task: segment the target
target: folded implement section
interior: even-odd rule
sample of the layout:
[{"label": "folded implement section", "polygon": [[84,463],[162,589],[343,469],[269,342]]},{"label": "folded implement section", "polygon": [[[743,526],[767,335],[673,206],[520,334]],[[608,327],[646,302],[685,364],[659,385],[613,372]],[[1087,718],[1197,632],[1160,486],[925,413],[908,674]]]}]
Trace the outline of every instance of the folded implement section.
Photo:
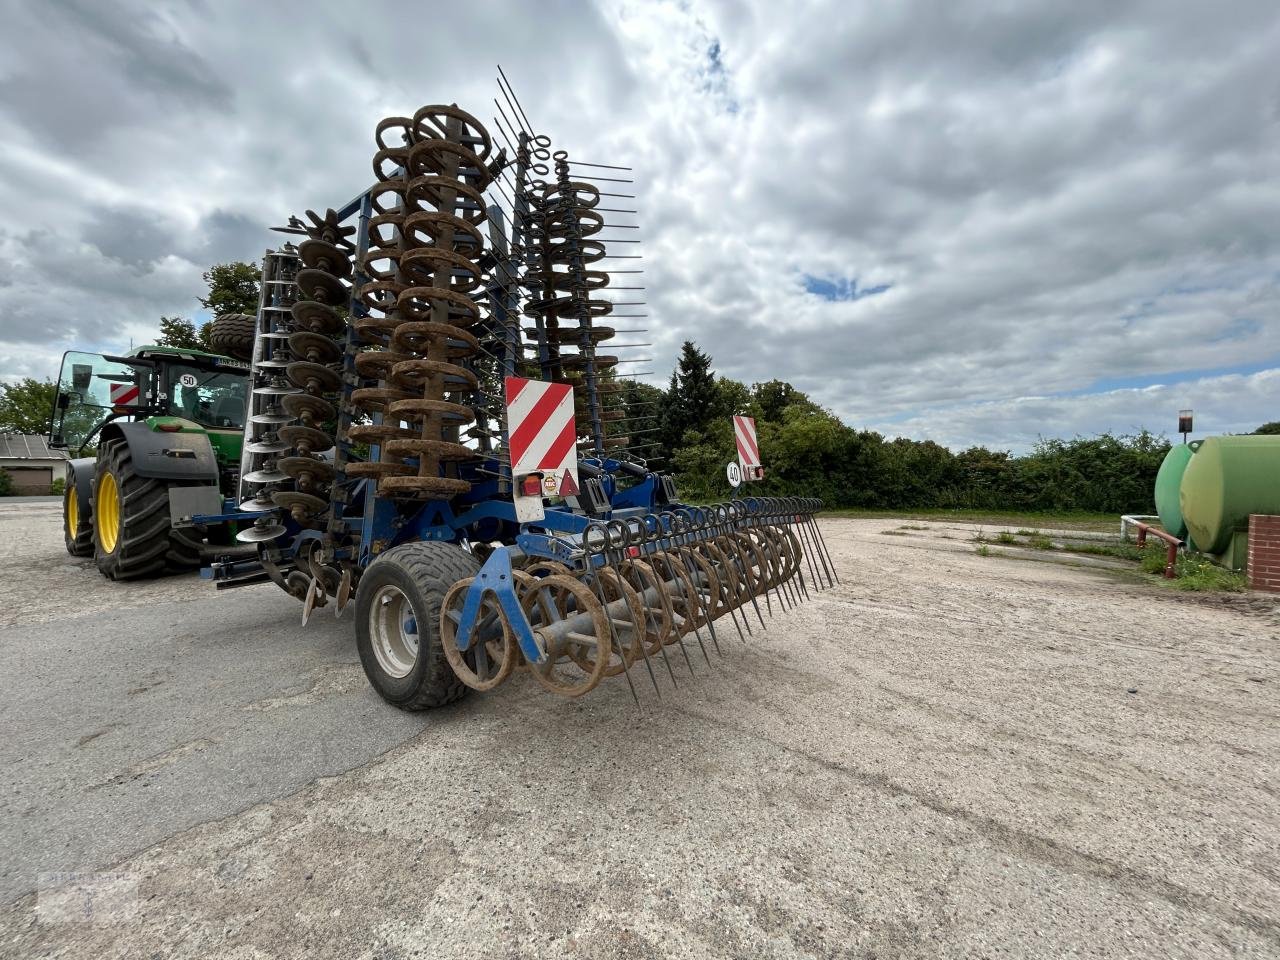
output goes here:
[{"label": "folded implement section", "polygon": [[731,643],[747,642],[775,616],[836,579],[814,518],[819,501],[745,497],[706,508],[680,504],[673,480],[636,454],[653,446],[634,425],[653,420],[619,372],[645,360],[627,354],[645,343],[615,343],[618,334],[642,334],[639,269],[611,263],[638,260],[635,238],[607,239],[606,229],[639,229],[615,219],[633,214],[593,182],[626,179],[594,176],[532,132],[510,86],[502,85],[497,143],[478,119],[455,106],[432,105],[376,125],[373,186],[342,207],[291,219],[280,231],[305,238],[267,255],[256,334],[240,501],[256,522],[239,537],[258,546],[257,564],[226,561],[212,572],[222,588],[269,578],[303,603],[303,621],[331,602],[338,615],[354,599],[358,650],[370,682],[387,701],[409,710],[441,705],[472,689],[487,692],[524,673],[553,693],[579,697],[609,678],[675,686]]}]

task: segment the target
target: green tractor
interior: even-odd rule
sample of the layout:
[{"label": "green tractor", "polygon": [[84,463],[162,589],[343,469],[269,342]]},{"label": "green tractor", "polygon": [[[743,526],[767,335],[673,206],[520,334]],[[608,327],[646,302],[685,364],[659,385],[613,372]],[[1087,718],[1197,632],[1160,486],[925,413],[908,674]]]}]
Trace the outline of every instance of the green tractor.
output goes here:
[{"label": "green tractor", "polygon": [[184,348],[143,346],[122,357],[68,351],[62,359],[49,445],[71,451],[64,493],[64,535],[67,551],[75,557],[93,556],[101,573],[114,580],[130,580],[198,569],[209,553],[236,554],[235,528],[230,515],[235,514],[250,367],[243,360]]}]

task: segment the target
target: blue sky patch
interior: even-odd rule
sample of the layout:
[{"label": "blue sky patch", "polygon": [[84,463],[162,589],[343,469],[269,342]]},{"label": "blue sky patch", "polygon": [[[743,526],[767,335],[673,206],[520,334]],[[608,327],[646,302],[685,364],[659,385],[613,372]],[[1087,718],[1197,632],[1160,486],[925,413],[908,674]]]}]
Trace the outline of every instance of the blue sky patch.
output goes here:
[{"label": "blue sky patch", "polygon": [[893,284],[883,284],[866,287],[859,286],[858,278],[841,277],[832,279],[813,276],[806,274],[803,279],[806,292],[830,301],[854,301],[884,293],[891,288]]}]

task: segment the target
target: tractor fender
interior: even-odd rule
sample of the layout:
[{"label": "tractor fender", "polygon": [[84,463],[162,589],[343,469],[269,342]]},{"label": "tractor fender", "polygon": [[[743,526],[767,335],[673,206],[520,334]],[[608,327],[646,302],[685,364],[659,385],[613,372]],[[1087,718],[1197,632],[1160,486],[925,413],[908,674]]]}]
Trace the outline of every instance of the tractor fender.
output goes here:
[{"label": "tractor fender", "polygon": [[68,459],[65,484],[69,487],[74,486],[77,498],[80,518],[89,518],[91,514],[90,500],[95,469],[96,459],[92,457]]},{"label": "tractor fender", "polygon": [[145,422],[110,423],[103,431],[102,443],[117,437],[124,439],[128,445],[134,470],[139,477],[167,480],[219,484],[218,466],[211,442],[206,434],[198,433],[152,431]]}]

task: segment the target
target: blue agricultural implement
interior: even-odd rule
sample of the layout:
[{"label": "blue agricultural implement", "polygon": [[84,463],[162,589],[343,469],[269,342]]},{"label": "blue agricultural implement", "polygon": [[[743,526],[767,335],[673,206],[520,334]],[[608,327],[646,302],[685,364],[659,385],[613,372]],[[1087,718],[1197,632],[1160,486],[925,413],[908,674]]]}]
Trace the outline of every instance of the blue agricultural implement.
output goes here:
[{"label": "blue agricultural implement", "polygon": [[[303,621],[330,603],[339,615],[354,600],[359,656],[373,687],[390,703],[409,710],[437,706],[525,673],[552,692],[577,697],[609,677],[622,676],[636,694],[633,673],[641,670],[658,691],[660,678],[694,670],[727,642],[723,616],[740,640],[836,577],[814,516],[818,500],[747,498],[705,507],[681,504],[671,477],[636,455],[640,442],[625,432],[637,420],[619,371],[622,360],[611,324],[641,304],[628,292],[610,298],[610,284],[637,255],[613,256],[605,214],[635,212],[601,206],[601,183],[628,182],[601,164],[576,164],[531,127],[504,78],[496,122],[507,145],[498,149],[478,119],[454,106],[434,105],[377,124],[373,186],[339,209],[293,218],[281,230],[300,238],[266,255],[251,367],[252,388],[244,438],[239,506],[249,524],[237,537],[258,547],[257,558],[218,561],[211,572],[220,588],[271,580],[303,603]],[[607,169],[608,178],[577,171]]]}]

